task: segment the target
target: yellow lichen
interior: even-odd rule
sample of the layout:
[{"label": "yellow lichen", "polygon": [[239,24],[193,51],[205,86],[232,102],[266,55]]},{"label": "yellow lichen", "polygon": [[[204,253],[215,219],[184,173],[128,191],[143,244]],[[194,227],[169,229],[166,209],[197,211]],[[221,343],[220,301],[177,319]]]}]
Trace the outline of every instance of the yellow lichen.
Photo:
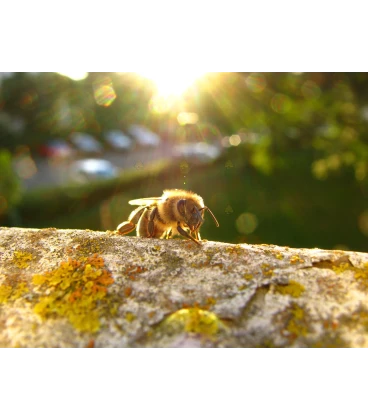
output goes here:
[{"label": "yellow lichen", "polygon": [[194,307],[195,308],[188,308],[179,310],[168,317],[165,321],[165,325],[172,327],[181,329],[187,332],[197,333],[207,335],[213,335],[217,333],[222,324],[218,317],[214,313]]},{"label": "yellow lichen", "polygon": [[245,273],[243,276],[244,279],[249,280],[250,280],[254,277],[253,274],[249,273]]},{"label": "yellow lichen", "polygon": [[226,248],[226,252],[230,254],[235,254],[236,258],[237,257],[241,255],[245,255],[246,253],[246,252],[239,244],[234,246],[228,247]]},{"label": "yellow lichen", "polygon": [[269,267],[271,266],[268,264],[262,264],[261,269],[262,267],[262,272],[264,276],[272,276],[273,274],[273,269]]},{"label": "yellow lichen", "polygon": [[353,270],[354,267],[350,266],[352,265],[348,263],[340,263],[342,264],[335,266],[334,264],[332,267],[333,271],[338,274],[340,274],[346,271],[347,270]]},{"label": "yellow lichen", "polygon": [[14,251],[13,256],[12,263],[14,264],[19,268],[27,268],[29,265],[28,261],[30,261],[33,259],[33,255],[31,253],[19,251]]},{"label": "yellow lichen", "polygon": [[284,258],[282,254],[281,253],[277,253],[275,256],[277,259],[282,260]]},{"label": "yellow lichen", "polygon": [[293,264],[300,263],[304,263],[304,260],[302,259],[297,255],[293,255],[290,259],[290,263]]},{"label": "yellow lichen", "polygon": [[66,262],[61,262],[59,266],[54,270],[41,274],[34,275],[32,280],[34,285],[39,286],[38,291],[40,295],[38,303],[34,307],[34,312],[45,318],[52,316],[57,316],[66,317],[73,326],[80,331],[95,332],[100,328],[100,308],[99,304],[105,297],[107,293],[107,286],[113,283],[112,275],[104,268],[104,263],[103,259],[95,254],[93,257],[83,258],[79,260],[70,259]]},{"label": "yellow lichen", "polygon": [[0,303],[6,303],[11,295],[13,290],[11,286],[9,285],[0,285]]},{"label": "yellow lichen", "polygon": [[126,312],[125,318],[128,322],[132,322],[135,318],[136,320],[136,316],[133,313],[129,312],[127,314]]},{"label": "yellow lichen", "polygon": [[300,306],[294,305],[291,309],[291,313],[292,317],[289,321],[287,325],[286,330],[291,334],[291,338],[294,339],[298,337],[299,336],[306,336],[308,332],[308,330],[304,317],[305,316],[304,311]]},{"label": "yellow lichen", "polygon": [[290,280],[288,285],[275,285],[275,292],[279,293],[283,295],[289,295],[296,298],[300,297],[303,292],[305,291],[305,287],[301,284],[295,281]]},{"label": "yellow lichen", "polygon": [[367,289],[368,287],[368,262],[361,267],[355,267],[348,263],[343,263],[337,266],[333,266],[332,268],[335,273],[340,274],[348,270],[354,272],[354,278],[359,281],[358,282],[363,289]]},{"label": "yellow lichen", "polygon": [[9,301],[14,301],[18,299],[28,292],[29,290],[26,282],[22,281],[17,283],[13,285],[8,281],[1,285],[0,286],[0,304],[2,303],[6,303]]},{"label": "yellow lichen", "polygon": [[206,302],[207,304],[212,306],[212,305],[216,304],[217,300],[216,299],[212,297],[208,297],[206,300]]},{"label": "yellow lichen", "polygon": [[356,268],[355,271],[355,278],[359,280],[366,281],[368,281],[368,262],[366,263],[365,263],[362,269]]}]

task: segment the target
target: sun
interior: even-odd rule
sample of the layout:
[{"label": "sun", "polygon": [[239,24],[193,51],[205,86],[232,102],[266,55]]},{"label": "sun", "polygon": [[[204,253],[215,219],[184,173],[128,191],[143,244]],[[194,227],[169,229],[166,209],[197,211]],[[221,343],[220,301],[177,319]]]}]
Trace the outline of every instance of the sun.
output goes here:
[{"label": "sun", "polygon": [[174,70],[169,72],[170,71],[154,70],[148,70],[143,72],[137,72],[139,75],[151,80],[155,85],[157,90],[157,94],[163,97],[175,96],[178,97],[182,95],[194,82],[204,74],[204,72],[194,71],[188,71],[182,72]]},{"label": "sun", "polygon": [[71,71],[67,72],[58,72],[58,74],[65,76],[73,80],[77,81],[85,79],[88,75],[88,72],[78,71]]}]

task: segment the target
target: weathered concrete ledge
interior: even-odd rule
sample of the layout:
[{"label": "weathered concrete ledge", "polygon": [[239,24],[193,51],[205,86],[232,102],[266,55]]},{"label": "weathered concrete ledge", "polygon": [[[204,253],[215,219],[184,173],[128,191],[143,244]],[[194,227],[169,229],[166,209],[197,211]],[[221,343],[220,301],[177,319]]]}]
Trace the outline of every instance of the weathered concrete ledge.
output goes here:
[{"label": "weathered concrete ledge", "polygon": [[277,347],[368,347],[368,254],[363,253],[314,249],[295,249],[271,245],[237,245],[204,241],[202,246],[183,240],[160,240],[121,236],[113,232],[101,232],[73,230],[0,228],[0,347]]}]

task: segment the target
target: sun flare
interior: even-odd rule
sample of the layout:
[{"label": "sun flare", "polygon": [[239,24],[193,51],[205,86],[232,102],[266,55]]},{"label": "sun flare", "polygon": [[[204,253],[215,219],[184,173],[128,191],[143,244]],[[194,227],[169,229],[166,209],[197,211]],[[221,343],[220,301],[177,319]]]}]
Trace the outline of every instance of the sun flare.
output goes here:
[{"label": "sun flare", "polygon": [[88,75],[88,72],[76,71],[71,71],[67,72],[58,72],[58,74],[65,76],[73,80],[77,81],[85,79]]},{"label": "sun flare", "polygon": [[178,71],[174,70],[170,72],[166,71],[156,70],[158,71],[150,71],[148,70],[144,72],[139,72],[138,74],[146,78],[151,80],[155,85],[157,90],[157,94],[163,97],[176,96],[181,96],[194,82],[196,80],[204,74],[204,72],[187,71],[183,72]]}]

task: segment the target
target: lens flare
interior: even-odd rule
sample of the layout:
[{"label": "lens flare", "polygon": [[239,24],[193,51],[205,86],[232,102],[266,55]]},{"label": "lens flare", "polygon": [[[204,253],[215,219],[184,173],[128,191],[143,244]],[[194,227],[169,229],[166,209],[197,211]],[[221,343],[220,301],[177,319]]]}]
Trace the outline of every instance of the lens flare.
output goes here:
[{"label": "lens flare", "polygon": [[177,117],[178,122],[180,125],[195,124],[198,122],[198,114],[193,112],[180,112]]},{"label": "lens flare", "polygon": [[291,103],[290,99],[287,95],[281,94],[276,94],[272,97],[271,102],[271,107],[276,113],[283,114],[287,113],[291,108]]},{"label": "lens flare", "polygon": [[246,80],[246,84],[249,90],[253,92],[258,93],[262,92],[265,88],[267,84],[264,75],[255,73],[253,73],[248,76]]},{"label": "lens flare", "polygon": [[249,234],[255,231],[258,225],[258,220],[257,216],[251,213],[242,213],[236,220],[235,224],[237,229],[240,233],[247,234]]},{"label": "lens flare", "polygon": [[117,96],[113,87],[111,79],[108,77],[100,78],[93,83],[93,87],[94,97],[97,104],[105,107],[109,107],[113,103]]}]

